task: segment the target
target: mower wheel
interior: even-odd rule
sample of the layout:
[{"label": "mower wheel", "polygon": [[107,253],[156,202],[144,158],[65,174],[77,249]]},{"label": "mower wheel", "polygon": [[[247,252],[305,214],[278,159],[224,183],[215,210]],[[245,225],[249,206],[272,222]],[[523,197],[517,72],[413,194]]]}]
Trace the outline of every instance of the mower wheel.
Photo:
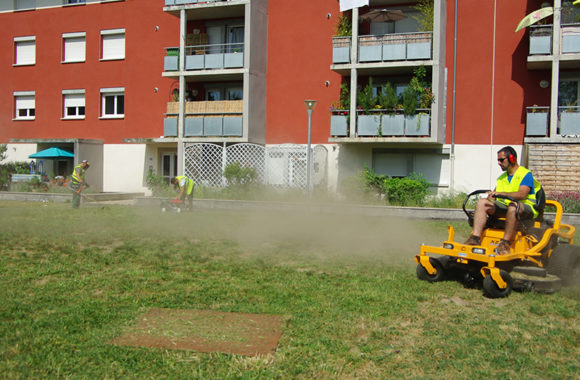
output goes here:
[{"label": "mower wheel", "polygon": [[436,282],[444,280],[444,270],[443,266],[440,261],[434,258],[430,257],[429,261],[436,271],[436,273],[432,275],[428,273],[426,269],[420,264],[417,265],[416,273],[418,278],[425,281],[432,282]]},{"label": "mower wheel", "polygon": [[511,292],[513,288],[513,280],[509,273],[503,270],[500,270],[500,275],[507,284],[506,289],[500,289],[492,278],[490,273],[483,279],[483,291],[485,295],[491,298],[500,298],[507,297]]}]

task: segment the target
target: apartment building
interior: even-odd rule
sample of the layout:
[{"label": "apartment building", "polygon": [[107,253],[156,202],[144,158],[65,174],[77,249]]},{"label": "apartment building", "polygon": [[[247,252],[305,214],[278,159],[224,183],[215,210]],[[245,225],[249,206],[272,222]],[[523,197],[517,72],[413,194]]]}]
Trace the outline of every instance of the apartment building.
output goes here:
[{"label": "apartment building", "polygon": [[[5,87],[0,93],[0,143],[9,143],[9,160],[28,160],[28,155],[55,145],[74,153],[74,160],[51,160],[43,166],[52,175],[69,173],[74,162],[84,159],[93,161],[89,179],[104,191],[145,191],[145,176],[151,171],[167,178],[183,172],[206,186],[223,186],[223,169],[233,163],[254,167],[263,182],[281,187],[325,186],[332,190],[366,166],[384,175],[403,176],[421,172],[439,191],[465,191],[493,186],[499,171],[494,158],[499,147],[510,144],[520,152],[520,160],[534,170],[549,189],[577,190],[579,183],[580,123],[577,119],[580,73],[579,13],[569,1],[466,1],[433,0],[430,6],[407,0],[371,0],[367,6],[341,12],[338,0],[238,0],[216,1],[156,0],[15,0],[0,4],[0,20],[8,32],[0,41]],[[514,32],[519,21],[529,13],[548,5],[554,14],[529,28]],[[304,100],[317,100],[310,119]]]}]

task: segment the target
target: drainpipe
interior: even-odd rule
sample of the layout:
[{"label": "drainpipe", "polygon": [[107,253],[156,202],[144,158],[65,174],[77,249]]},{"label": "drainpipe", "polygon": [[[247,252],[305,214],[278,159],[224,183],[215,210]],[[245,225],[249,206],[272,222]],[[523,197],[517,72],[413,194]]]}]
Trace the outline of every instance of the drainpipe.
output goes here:
[{"label": "drainpipe", "polygon": [[455,181],[454,179],[455,175],[455,126],[456,104],[456,89],[457,67],[457,41],[458,33],[457,29],[458,19],[458,0],[455,0],[454,9],[454,46],[453,67],[454,71],[453,75],[452,104],[452,122],[451,141],[450,164],[450,170],[451,174],[450,183],[450,191],[453,192],[454,191]]}]

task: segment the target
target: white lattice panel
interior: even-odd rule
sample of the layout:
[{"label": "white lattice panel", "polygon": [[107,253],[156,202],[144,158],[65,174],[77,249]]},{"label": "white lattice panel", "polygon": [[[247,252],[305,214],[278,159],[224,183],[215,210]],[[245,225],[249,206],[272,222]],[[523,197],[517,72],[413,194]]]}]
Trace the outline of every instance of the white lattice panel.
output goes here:
[{"label": "white lattice panel", "polygon": [[[252,167],[257,171],[259,182],[282,188],[300,188],[305,189],[307,184],[307,148],[303,145],[288,144],[266,147],[248,143],[234,144],[225,148],[219,145],[208,143],[196,143],[187,145],[184,150],[185,162],[185,174],[194,179],[197,184],[209,187],[221,187],[227,185],[223,173],[227,165],[237,162],[244,167]],[[313,184],[322,184],[326,182],[327,170],[327,158],[328,152],[324,146],[315,146],[312,150],[312,168],[311,172]]]},{"label": "white lattice panel", "polygon": [[226,166],[231,164],[237,162],[243,167],[253,167],[258,175],[258,181],[264,183],[265,165],[265,154],[266,148],[259,145],[247,143],[242,143],[240,144],[231,145],[226,148]]},{"label": "white lattice panel", "polygon": [[185,168],[185,175],[193,179],[196,184],[211,187],[220,187],[224,185],[223,170],[223,149],[220,145],[205,143],[187,145],[184,150]]}]

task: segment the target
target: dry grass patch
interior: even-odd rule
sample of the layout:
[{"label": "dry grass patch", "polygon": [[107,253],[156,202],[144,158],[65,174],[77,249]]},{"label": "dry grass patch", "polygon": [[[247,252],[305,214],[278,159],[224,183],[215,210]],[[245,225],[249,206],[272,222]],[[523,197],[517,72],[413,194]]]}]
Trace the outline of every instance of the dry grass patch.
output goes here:
[{"label": "dry grass patch", "polygon": [[125,333],[111,342],[116,345],[150,347],[183,350],[194,350],[200,352],[217,352],[252,356],[257,355],[265,355],[275,352],[282,333],[281,329],[283,321],[281,317],[269,315],[237,313],[229,313],[205,310],[181,310],[154,308],[141,317],[137,324],[127,329]]}]

